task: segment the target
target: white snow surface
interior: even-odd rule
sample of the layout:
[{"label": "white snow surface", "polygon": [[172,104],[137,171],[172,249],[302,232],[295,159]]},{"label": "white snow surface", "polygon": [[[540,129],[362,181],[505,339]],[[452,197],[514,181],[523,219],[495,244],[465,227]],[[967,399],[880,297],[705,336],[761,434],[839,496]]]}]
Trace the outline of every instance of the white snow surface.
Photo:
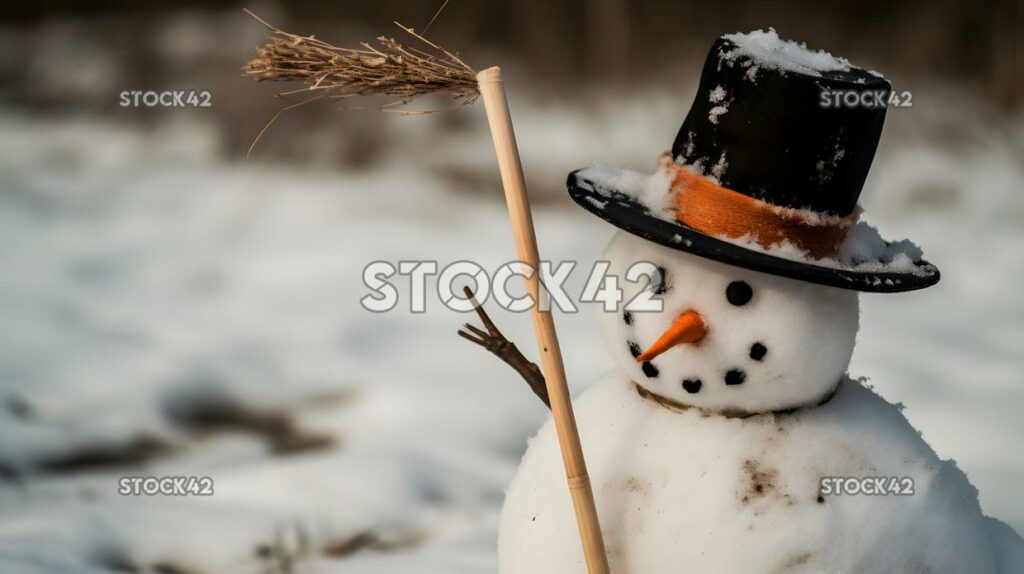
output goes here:
[{"label": "white snow surface", "polygon": [[604,165],[593,165],[579,170],[580,186],[589,186],[600,195],[611,197],[615,194],[622,194],[634,200],[646,208],[651,215],[672,222],[676,221],[671,205],[671,197],[668,193],[672,178],[666,170],[660,169],[652,174],[644,174],[633,170],[616,168]]},{"label": "white snow surface", "polygon": [[709,91],[709,102],[717,105],[712,107],[709,111],[708,120],[712,123],[717,125],[719,122],[719,117],[728,112],[728,108],[730,102],[726,101],[727,93],[725,89],[720,85]]},{"label": "white snow surface", "polygon": [[728,104],[723,104],[716,106],[712,107],[709,111],[708,120],[713,124],[719,124],[719,117],[723,115],[728,112]]},{"label": "white snow surface", "polygon": [[[0,317],[0,571],[21,574],[107,573],[172,564],[198,574],[266,572],[287,556],[295,573],[494,573],[499,509],[529,436],[542,424],[546,412],[509,368],[454,335],[466,317],[431,304],[426,313],[370,313],[360,308],[362,268],[373,259],[474,260],[497,268],[515,253],[482,111],[467,109],[467,129],[440,132],[437,119],[383,116],[380,129],[395,136],[390,157],[367,171],[285,166],[261,162],[217,160],[218,135],[188,115],[147,128],[69,119],[32,119],[0,112]],[[870,378],[877,393],[896,404],[942,459],[952,458],[979,490],[982,510],[1022,531],[1024,404],[1024,314],[1019,293],[1024,274],[1024,234],[1024,177],[1018,154],[1024,135],[1020,118],[988,121],[989,113],[948,114],[948,109],[985,110],[969,96],[929,87],[930,101],[891,115],[863,199],[867,215],[886,237],[912,237],[943,270],[943,281],[922,293],[861,297],[861,325],[850,373]],[[677,89],[664,93],[638,86],[632,96],[588,106],[533,103],[509,84],[520,149],[534,201],[540,252],[547,259],[597,260],[613,228],[571,203],[561,187],[567,171],[591,163],[644,166],[670,142],[682,117]],[[301,430],[334,438],[334,445],[285,456],[271,453],[265,439],[245,430],[194,432],[167,416],[175,407],[211,398],[289,414]],[[589,308],[556,317],[572,390],[579,394],[612,365]],[[121,447],[144,433],[172,447],[143,464],[58,470],[46,465],[100,446]],[[123,497],[115,494],[120,475],[194,475],[214,478],[213,497]],[[499,312],[492,303],[490,311],[506,335],[534,358],[530,319]],[[483,188],[461,188],[443,175],[450,166],[485,174]],[[575,273],[568,287],[579,292],[584,278]]]},{"label": "white snow surface", "polygon": [[850,63],[845,58],[837,57],[823,50],[810,50],[805,43],[781,39],[773,27],[766,30],[758,30],[747,33],[728,34],[723,36],[736,44],[737,48],[721,56],[725,61],[733,63],[746,58],[750,60],[744,64],[750,67],[748,73],[753,80],[757,69],[764,68],[800,73],[819,77],[823,71],[850,71]]}]

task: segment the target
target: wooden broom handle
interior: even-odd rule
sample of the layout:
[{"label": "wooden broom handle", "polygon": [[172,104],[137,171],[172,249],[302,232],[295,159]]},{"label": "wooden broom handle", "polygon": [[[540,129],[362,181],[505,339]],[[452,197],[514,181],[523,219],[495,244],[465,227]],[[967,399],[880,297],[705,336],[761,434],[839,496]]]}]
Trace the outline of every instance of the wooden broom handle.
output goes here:
[{"label": "wooden broom handle", "polygon": [[588,572],[592,574],[608,574],[609,570],[598,517],[567,385],[565,372],[551,311],[541,309],[539,255],[525,181],[507,102],[500,67],[491,67],[478,73],[477,78],[495,148],[507,204],[520,260],[532,266],[534,273],[525,281],[527,290],[534,302],[531,312],[553,417],[578,525]]}]

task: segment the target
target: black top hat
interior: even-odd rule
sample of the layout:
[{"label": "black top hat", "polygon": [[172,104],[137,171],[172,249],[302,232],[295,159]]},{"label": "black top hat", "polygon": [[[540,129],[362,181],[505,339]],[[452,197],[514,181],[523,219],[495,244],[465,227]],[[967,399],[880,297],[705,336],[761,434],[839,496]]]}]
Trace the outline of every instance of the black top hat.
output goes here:
[{"label": "black top hat", "polygon": [[[593,169],[576,170],[568,176],[568,191],[577,203],[621,229],[666,246],[741,267],[820,284],[861,291],[890,292],[917,290],[937,283],[939,270],[920,258],[920,252],[874,238],[875,249],[843,243],[870,240],[873,229],[861,227],[853,231],[858,212],[857,202],[878,144],[891,86],[881,75],[852,66],[846,61],[778,38],[774,30],[722,36],[712,46],[704,66],[696,98],[673,144],[671,161],[664,162],[670,178],[675,217],[666,217],[620,184],[622,177],[603,177]],[[782,238],[812,256],[793,256],[801,251],[772,249]]]}]

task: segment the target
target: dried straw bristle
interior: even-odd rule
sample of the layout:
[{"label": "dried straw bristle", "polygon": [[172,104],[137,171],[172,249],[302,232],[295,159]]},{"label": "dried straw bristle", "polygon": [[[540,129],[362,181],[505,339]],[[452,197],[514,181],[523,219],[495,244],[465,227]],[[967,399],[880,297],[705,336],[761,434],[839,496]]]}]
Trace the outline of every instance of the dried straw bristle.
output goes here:
[{"label": "dried straw bristle", "polygon": [[435,93],[446,93],[453,96],[460,105],[473,104],[479,95],[475,72],[457,56],[429,41],[409,28],[396,24],[421,44],[422,48],[407,47],[388,37],[378,37],[375,45],[362,43],[360,48],[337,47],[310,36],[301,36],[280,30],[249,12],[254,17],[269,28],[267,44],[257,48],[257,56],[242,68],[242,73],[259,81],[302,81],[304,88],[280,93],[282,96],[304,93],[316,98],[324,97],[336,99],[375,95],[397,96],[402,99],[383,108],[407,103],[418,96]]}]

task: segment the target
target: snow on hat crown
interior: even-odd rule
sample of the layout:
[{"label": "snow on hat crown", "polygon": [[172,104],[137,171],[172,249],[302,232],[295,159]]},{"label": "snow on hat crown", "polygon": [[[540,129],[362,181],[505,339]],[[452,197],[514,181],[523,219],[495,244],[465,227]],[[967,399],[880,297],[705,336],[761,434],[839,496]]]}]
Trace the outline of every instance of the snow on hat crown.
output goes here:
[{"label": "snow on hat crown", "polygon": [[697,167],[713,174],[721,186],[775,205],[843,216],[854,210],[876,150],[886,114],[885,106],[863,107],[823,106],[823,97],[834,90],[879,93],[886,102],[892,86],[880,75],[854,66],[823,51],[813,51],[798,43],[780,40],[774,30],[721,36],[711,47],[704,66],[696,98],[673,144],[672,153],[678,163]]}]

